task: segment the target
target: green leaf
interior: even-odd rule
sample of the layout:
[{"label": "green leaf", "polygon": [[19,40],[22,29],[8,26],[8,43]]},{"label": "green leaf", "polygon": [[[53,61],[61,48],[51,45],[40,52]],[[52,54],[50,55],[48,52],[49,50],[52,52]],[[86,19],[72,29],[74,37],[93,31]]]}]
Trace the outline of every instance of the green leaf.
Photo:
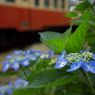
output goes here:
[{"label": "green leaf", "polygon": [[65,48],[67,53],[75,52],[73,53],[77,52],[80,52],[81,49],[85,38],[88,27],[88,20],[87,20],[81,24],[71,36],[68,41],[67,40],[66,47]]},{"label": "green leaf", "polygon": [[[77,20],[74,20],[72,21],[74,25],[78,25],[82,24],[85,20],[86,19],[81,19]],[[95,27],[95,22],[91,20],[88,20],[88,24]]]},{"label": "green leaf", "polygon": [[70,74],[72,73],[67,73],[67,72],[60,70],[54,69],[52,70],[47,70],[39,73],[35,75],[26,87],[27,88],[34,88],[47,87],[56,86],[68,83],[69,82],[75,78],[79,76],[73,75]]},{"label": "green leaf", "polygon": [[65,40],[66,42],[70,37],[71,36],[72,24],[70,28],[66,30],[67,31],[63,33],[60,38]]},{"label": "green leaf", "polygon": [[87,33],[85,39],[85,41],[94,41],[95,39],[95,33]]},{"label": "green leaf", "polygon": [[[95,74],[94,74],[90,72],[85,72],[87,77],[88,77],[88,79],[92,86],[94,85],[95,81]],[[77,69],[79,70],[74,71],[75,76],[76,75],[80,75],[82,77],[78,77],[78,78],[89,86],[89,85],[82,72],[80,71],[82,70]]]},{"label": "green leaf", "polygon": [[40,34],[40,38],[46,40],[55,39],[60,38],[61,34],[57,32],[47,31],[45,32],[38,33]]},{"label": "green leaf", "polygon": [[46,69],[49,64],[51,60],[50,59],[46,59],[48,60],[43,61],[38,64],[37,64],[35,72],[38,73],[39,72],[43,70],[41,69]]},{"label": "green leaf", "polygon": [[10,76],[12,76],[20,73],[18,72],[7,72],[2,74],[1,73],[0,78]]},{"label": "green leaf", "polygon": [[18,88],[20,89],[15,89],[12,95],[37,95],[37,93],[35,93],[35,89],[30,89],[22,88]]},{"label": "green leaf", "polygon": [[[18,77],[24,80],[27,80],[27,78],[22,70],[18,75]],[[24,70],[28,77],[32,74],[31,70],[29,68],[28,70],[24,69]]]},{"label": "green leaf", "polygon": [[82,3],[80,3],[80,4],[76,6],[76,10],[80,11],[84,11],[91,6],[90,3],[91,2],[86,1]]},{"label": "green leaf", "polygon": [[80,17],[79,19],[87,19],[89,15],[89,19],[92,19],[93,17],[93,15],[89,12],[84,12]]},{"label": "green leaf", "polygon": [[91,47],[90,52],[91,52],[95,53],[95,40],[93,44]]},{"label": "green leaf", "polygon": [[[52,47],[52,51],[53,50],[59,53],[62,53],[63,49],[65,49],[65,46],[66,42],[62,39],[58,38],[60,39],[56,39],[46,40],[44,40],[50,44],[55,48],[53,49]],[[49,48],[51,48],[50,46]],[[56,51],[55,49],[56,47]]]},{"label": "green leaf", "polygon": [[70,12],[65,15],[65,16],[70,18],[73,17],[78,17],[78,14],[75,12]]}]

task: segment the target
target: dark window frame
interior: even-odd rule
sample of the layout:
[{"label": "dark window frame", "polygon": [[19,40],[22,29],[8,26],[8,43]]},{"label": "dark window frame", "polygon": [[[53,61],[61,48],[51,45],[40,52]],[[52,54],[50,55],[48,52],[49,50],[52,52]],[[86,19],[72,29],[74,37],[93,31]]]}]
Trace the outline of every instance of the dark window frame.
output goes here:
[{"label": "dark window frame", "polygon": [[53,4],[54,9],[57,9],[58,5],[58,0],[54,0],[54,6]]},{"label": "dark window frame", "polygon": [[39,6],[39,0],[35,0],[35,6]]},{"label": "dark window frame", "polygon": [[51,0],[44,0],[44,5],[47,9],[49,6],[49,1]]},{"label": "dark window frame", "polygon": [[62,0],[62,4],[61,8],[64,9],[66,7],[64,6],[65,0]]}]

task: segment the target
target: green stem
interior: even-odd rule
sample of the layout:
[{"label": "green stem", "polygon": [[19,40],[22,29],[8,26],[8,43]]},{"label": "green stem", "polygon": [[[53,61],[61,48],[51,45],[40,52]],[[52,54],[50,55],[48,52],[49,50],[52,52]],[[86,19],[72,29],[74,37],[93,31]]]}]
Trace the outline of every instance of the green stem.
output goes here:
[{"label": "green stem", "polygon": [[27,79],[28,79],[28,77],[21,64],[20,66],[23,72]]},{"label": "green stem", "polygon": [[[94,91],[94,89],[91,83],[88,78],[83,69],[80,68],[80,69],[82,72],[89,85],[92,91],[93,93]],[[95,95],[95,93],[93,94]]]}]

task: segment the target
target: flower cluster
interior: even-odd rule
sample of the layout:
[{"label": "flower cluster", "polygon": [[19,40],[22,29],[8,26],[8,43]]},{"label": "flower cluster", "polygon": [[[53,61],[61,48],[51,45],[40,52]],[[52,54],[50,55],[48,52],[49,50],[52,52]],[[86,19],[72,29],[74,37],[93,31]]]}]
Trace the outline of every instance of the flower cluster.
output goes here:
[{"label": "flower cluster", "polygon": [[64,52],[60,55],[58,55],[58,56],[55,67],[53,68],[57,68],[60,69],[64,67],[65,65],[70,66],[70,69],[67,70],[67,72],[74,71],[80,68],[81,68],[88,72],[91,71],[89,72],[95,73],[95,54],[94,54],[90,52],[84,51],[86,52],[78,53],[72,53],[66,54],[65,50],[62,51]]},{"label": "flower cluster", "polygon": [[[69,2],[71,6],[70,5],[69,11],[72,11],[77,7],[75,6],[81,3],[85,1],[82,0],[70,0],[70,2]],[[93,0],[89,0],[89,1],[91,5],[95,3],[95,1]]]},{"label": "flower cluster", "polygon": [[42,52],[40,50],[38,51],[31,49],[30,50],[24,51],[20,50],[16,51],[14,51],[12,55],[7,55],[6,58],[7,58],[3,63],[2,61],[3,67],[3,72],[7,71],[10,66],[11,66],[11,68],[15,69],[13,70],[18,70],[20,66],[20,65],[27,66],[30,64],[30,61],[36,61],[39,56],[41,59],[42,59],[46,57],[43,53],[42,55]]},{"label": "flower cluster", "polygon": [[13,81],[10,82],[9,85],[4,85],[6,86],[2,85],[4,86],[0,86],[0,95],[10,95],[14,92],[13,91],[15,88],[24,87],[28,84],[28,82],[21,79],[16,79],[18,80],[13,83]]}]

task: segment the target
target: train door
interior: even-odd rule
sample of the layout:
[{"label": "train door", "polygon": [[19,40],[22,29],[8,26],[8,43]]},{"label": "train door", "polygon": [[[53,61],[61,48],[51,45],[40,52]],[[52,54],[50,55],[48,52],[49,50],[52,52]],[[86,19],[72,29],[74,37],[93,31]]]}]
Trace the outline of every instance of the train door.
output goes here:
[{"label": "train door", "polygon": [[29,9],[30,5],[30,0],[19,0],[20,6],[21,6],[20,10],[20,14],[21,22],[22,30],[29,30],[30,28],[30,19],[29,21],[30,17],[30,7]]}]

